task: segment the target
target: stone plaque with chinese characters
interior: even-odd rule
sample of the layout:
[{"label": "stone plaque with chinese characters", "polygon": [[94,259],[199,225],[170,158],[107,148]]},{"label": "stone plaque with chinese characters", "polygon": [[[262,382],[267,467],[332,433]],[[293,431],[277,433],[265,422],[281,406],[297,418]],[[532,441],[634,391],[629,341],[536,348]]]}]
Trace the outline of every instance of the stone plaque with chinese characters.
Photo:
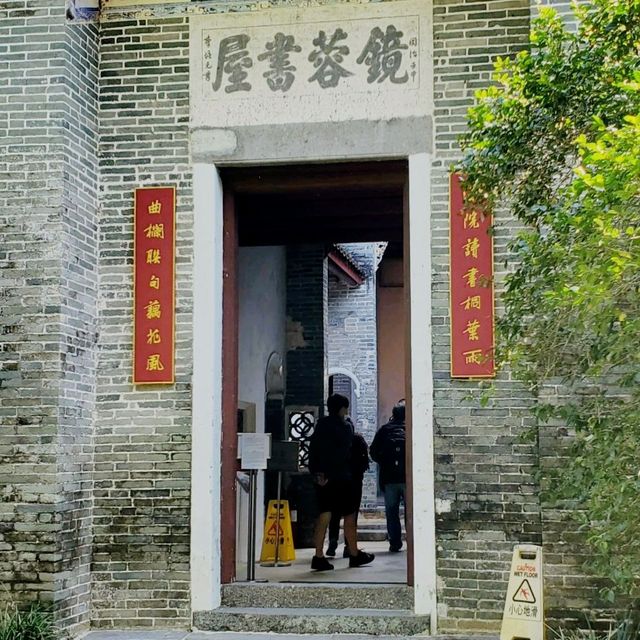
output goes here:
[{"label": "stone plaque with chinese characters", "polygon": [[429,1],[352,5],[336,5],[193,17],[191,29],[191,97],[193,126],[223,127],[314,122],[336,122],[352,120],[377,120],[430,115],[432,101],[431,6]]}]

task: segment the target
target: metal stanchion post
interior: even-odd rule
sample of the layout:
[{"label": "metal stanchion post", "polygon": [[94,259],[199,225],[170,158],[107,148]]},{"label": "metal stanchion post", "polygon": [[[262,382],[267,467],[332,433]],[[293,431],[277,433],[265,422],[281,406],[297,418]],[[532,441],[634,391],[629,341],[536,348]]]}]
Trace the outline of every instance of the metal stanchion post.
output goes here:
[{"label": "metal stanchion post", "polygon": [[255,550],[256,528],[256,491],[257,487],[256,478],[257,471],[252,469],[249,473],[250,486],[249,487],[249,511],[247,555],[247,582],[255,581]]},{"label": "metal stanchion post", "polygon": [[281,532],[280,522],[281,508],[281,472],[279,471],[277,475],[277,495],[276,518],[276,538],[274,560],[274,566],[278,566],[279,556],[279,551]]}]

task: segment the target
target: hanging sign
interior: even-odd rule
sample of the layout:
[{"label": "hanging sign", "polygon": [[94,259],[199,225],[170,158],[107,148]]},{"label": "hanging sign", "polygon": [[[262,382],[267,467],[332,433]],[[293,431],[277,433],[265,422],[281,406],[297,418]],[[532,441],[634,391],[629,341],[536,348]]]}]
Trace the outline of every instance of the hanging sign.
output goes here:
[{"label": "hanging sign", "polygon": [[514,550],[509,582],[507,590],[500,640],[544,640],[542,556],[542,547],[533,545],[517,545]]},{"label": "hanging sign", "polygon": [[134,203],[134,365],[133,384],[172,384],[174,380],[174,332],[175,298],[174,272],[175,268],[175,187],[146,187],[136,189]]},{"label": "hanging sign", "polygon": [[493,266],[493,241],[491,233],[491,215],[465,209],[461,177],[458,173],[450,176],[450,311],[451,333],[451,376],[455,378],[478,378],[493,377],[495,373],[494,356],[494,289]]}]

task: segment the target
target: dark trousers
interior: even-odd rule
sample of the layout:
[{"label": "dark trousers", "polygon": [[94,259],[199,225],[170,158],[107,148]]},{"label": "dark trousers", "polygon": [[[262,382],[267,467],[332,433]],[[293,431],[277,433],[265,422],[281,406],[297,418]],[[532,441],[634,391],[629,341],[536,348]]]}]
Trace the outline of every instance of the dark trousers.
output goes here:
[{"label": "dark trousers", "polygon": [[405,483],[392,483],[385,485],[384,489],[385,511],[387,526],[388,539],[391,547],[401,548],[402,544],[402,531],[399,514],[400,502],[405,502],[405,527],[406,525],[406,510],[405,493],[406,487]]},{"label": "dark trousers", "polygon": [[[337,547],[339,538],[340,528],[340,522],[343,516],[338,512],[332,512],[331,518],[328,531],[329,537],[329,546]],[[356,524],[360,508],[363,484],[363,480],[361,479],[355,481],[355,486],[358,493],[357,499],[356,520]]]},{"label": "dark trousers", "polygon": [[339,513],[334,512],[332,514],[329,526],[329,546],[337,547],[338,543],[340,528],[340,521],[342,517]]}]

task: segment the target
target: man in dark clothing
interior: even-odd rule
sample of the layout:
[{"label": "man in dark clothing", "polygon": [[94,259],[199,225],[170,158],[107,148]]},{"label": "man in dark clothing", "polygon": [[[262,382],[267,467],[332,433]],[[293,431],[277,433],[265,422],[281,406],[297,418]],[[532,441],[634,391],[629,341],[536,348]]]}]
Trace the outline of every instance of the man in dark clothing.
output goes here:
[{"label": "man in dark clothing", "polygon": [[[351,462],[352,476],[357,495],[356,526],[359,513],[362,495],[364,473],[369,469],[369,463],[368,446],[363,436],[355,431],[355,428],[350,418],[346,416],[345,421],[351,428],[353,435]],[[327,556],[334,557],[337,549],[340,529],[340,522],[343,516],[338,512],[333,512],[329,526],[329,544],[326,553]],[[345,543],[343,557],[349,557],[348,549]]]},{"label": "man in dark clothing", "polygon": [[323,554],[324,540],[332,512],[337,513],[344,517],[344,534],[349,556],[349,567],[358,567],[372,562],[375,556],[358,550],[356,520],[359,503],[358,487],[353,478],[351,457],[354,436],[352,428],[345,421],[349,405],[348,398],[335,393],[327,399],[327,407],[329,415],[319,420],[310,441],[309,456],[309,467],[315,481],[319,515],[316,521],[314,536],[316,550],[310,568],[321,571],[334,569]]},{"label": "man in dark clothing", "polygon": [[400,500],[404,502],[406,508],[405,447],[406,440],[405,421],[405,405],[400,403],[393,407],[391,420],[377,431],[370,448],[371,458],[379,464],[379,478],[380,486],[384,493],[388,538],[391,552],[398,552],[402,547],[402,532],[399,514]]}]

